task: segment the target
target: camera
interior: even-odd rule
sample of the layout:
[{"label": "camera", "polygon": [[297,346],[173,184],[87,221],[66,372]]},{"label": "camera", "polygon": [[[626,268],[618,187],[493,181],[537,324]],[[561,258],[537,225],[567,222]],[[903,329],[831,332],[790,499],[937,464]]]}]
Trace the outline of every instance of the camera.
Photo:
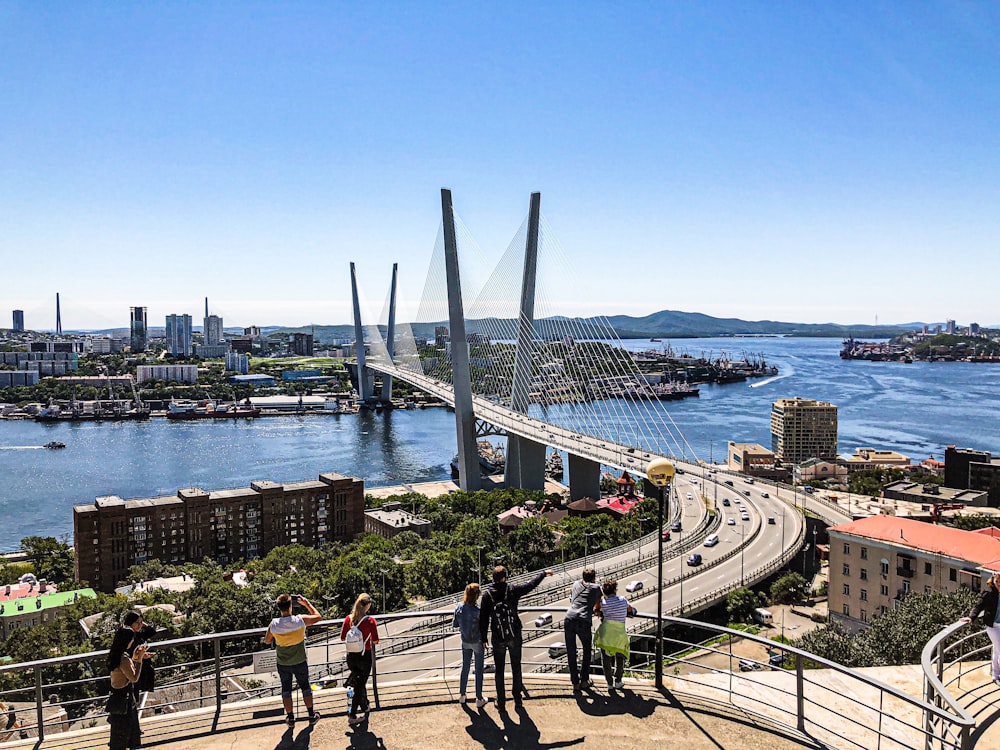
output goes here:
[{"label": "camera", "polygon": [[292,596],[291,594],[291,599],[292,603],[299,603],[301,596],[298,594],[293,594]]}]

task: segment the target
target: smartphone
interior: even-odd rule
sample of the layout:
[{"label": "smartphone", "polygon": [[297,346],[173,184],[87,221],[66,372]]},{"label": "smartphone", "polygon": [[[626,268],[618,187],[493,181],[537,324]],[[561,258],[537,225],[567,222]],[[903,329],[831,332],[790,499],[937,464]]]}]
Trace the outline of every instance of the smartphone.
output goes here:
[{"label": "smartphone", "polygon": [[294,603],[299,603],[300,599],[301,598],[299,594],[295,594],[291,595],[291,601]]}]

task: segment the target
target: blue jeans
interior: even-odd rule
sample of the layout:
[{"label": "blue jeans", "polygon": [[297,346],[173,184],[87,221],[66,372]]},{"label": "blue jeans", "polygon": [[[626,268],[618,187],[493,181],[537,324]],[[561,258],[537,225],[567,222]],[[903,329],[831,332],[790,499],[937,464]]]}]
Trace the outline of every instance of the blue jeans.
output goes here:
[{"label": "blue jeans", "polygon": [[285,666],[286,665],[277,665],[277,670],[279,675],[281,686],[281,694],[282,698],[291,698],[293,689],[293,676],[301,690],[304,697],[312,696],[311,684],[309,678],[309,672],[308,663],[304,661],[298,664]]},{"label": "blue jeans", "polygon": [[473,643],[462,641],[462,665],[460,675],[460,694],[465,695],[467,687],[468,679],[472,659],[475,655],[475,681],[476,695],[477,699],[482,698],[484,663],[484,648],[482,643],[474,642]]}]

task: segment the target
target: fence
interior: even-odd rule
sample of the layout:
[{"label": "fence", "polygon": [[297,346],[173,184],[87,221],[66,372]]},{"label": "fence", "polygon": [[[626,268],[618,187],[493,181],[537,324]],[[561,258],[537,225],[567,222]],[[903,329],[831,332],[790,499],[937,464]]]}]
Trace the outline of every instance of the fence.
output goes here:
[{"label": "fence", "polygon": [[[945,748],[965,750],[971,720],[945,694],[939,681],[934,695],[925,700],[908,695],[873,678],[786,645],[716,625],[667,616],[664,660],[670,692],[727,704],[765,718],[831,747],[877,750]],[[159,669],[167,679],[144,704],[144,712],[164,711],[179,712],[206,706],[223,713],[228,705],[276,694],[277,678],[271,673],[254,674],[254,654],[262,652],[263,628],[236,632],[211,634],[154,643]],[[11,704],[20,696],[33,704],[17,711],[22,729],[55,745],[76,746],[76,734],[55,734],[77,729],[102,719],[107,683],[103,668],[106,652],[89,653],[0,667],[0,679],[6,684],[19,675],[24,684],[0,690],[0,698]],[[455,632],[432,645],[410,641],[409,648],[390,649],[396,636],[385,637],[378,646],[373,688],[374,704],[379,706],[377,680],[454,679],[461,663],[460,642]],[[339,639],[340,619],[319,623],[327,643],[309,648],[312,679],[324,686],[333,686],[342,668],[344,652]],[[525,627],[525,671],[559,671],[562,654],[554,640],[563,630],[554,625],[539,628]],[[443,629],[451,623],[451,609],[432,612],[404,613],[380,617],[380,627],[397,620],[434,617]],[[650,653],[634,650],[630,675],[641,678],[651,674]],[[732,650],[738,638],[760,648],[770,658],[742,659]],[[320,705],[346,704],[339,690],[323,687],[317,694]],[[944,651],[939,636],[924,653],[939,660]],[[707,633],[714,638],[706,645],[704,637],[681,639],[677,633]],[[635,622],[648,625],[656,620],[653,614],[639,613]],[[151,728],[144,740],[156,742],[156,728]],[[428,666],[428,653],[441,660],[433,667]],[[525,607],[526,614],[542,611],[542,607]],[[937,675],[936,667],[925,664],[925,669]],[[635,647],[652,642],[636,640]],[[325,704],[324,693],[333,693]]]}]

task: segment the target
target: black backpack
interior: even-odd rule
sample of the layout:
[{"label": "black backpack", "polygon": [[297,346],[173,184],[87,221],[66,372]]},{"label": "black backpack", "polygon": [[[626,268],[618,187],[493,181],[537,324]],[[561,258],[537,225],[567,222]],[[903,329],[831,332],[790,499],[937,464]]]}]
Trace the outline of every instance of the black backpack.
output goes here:
[{"label": "black backpack", "polygon": [[517,630],[517,618],[513,608],[508,601],[509,589],[506,588],[504,598],[500,601],[495,601],[492,616],[492,621],[494,637],[502,642],[509,643],[514,641]]}]

